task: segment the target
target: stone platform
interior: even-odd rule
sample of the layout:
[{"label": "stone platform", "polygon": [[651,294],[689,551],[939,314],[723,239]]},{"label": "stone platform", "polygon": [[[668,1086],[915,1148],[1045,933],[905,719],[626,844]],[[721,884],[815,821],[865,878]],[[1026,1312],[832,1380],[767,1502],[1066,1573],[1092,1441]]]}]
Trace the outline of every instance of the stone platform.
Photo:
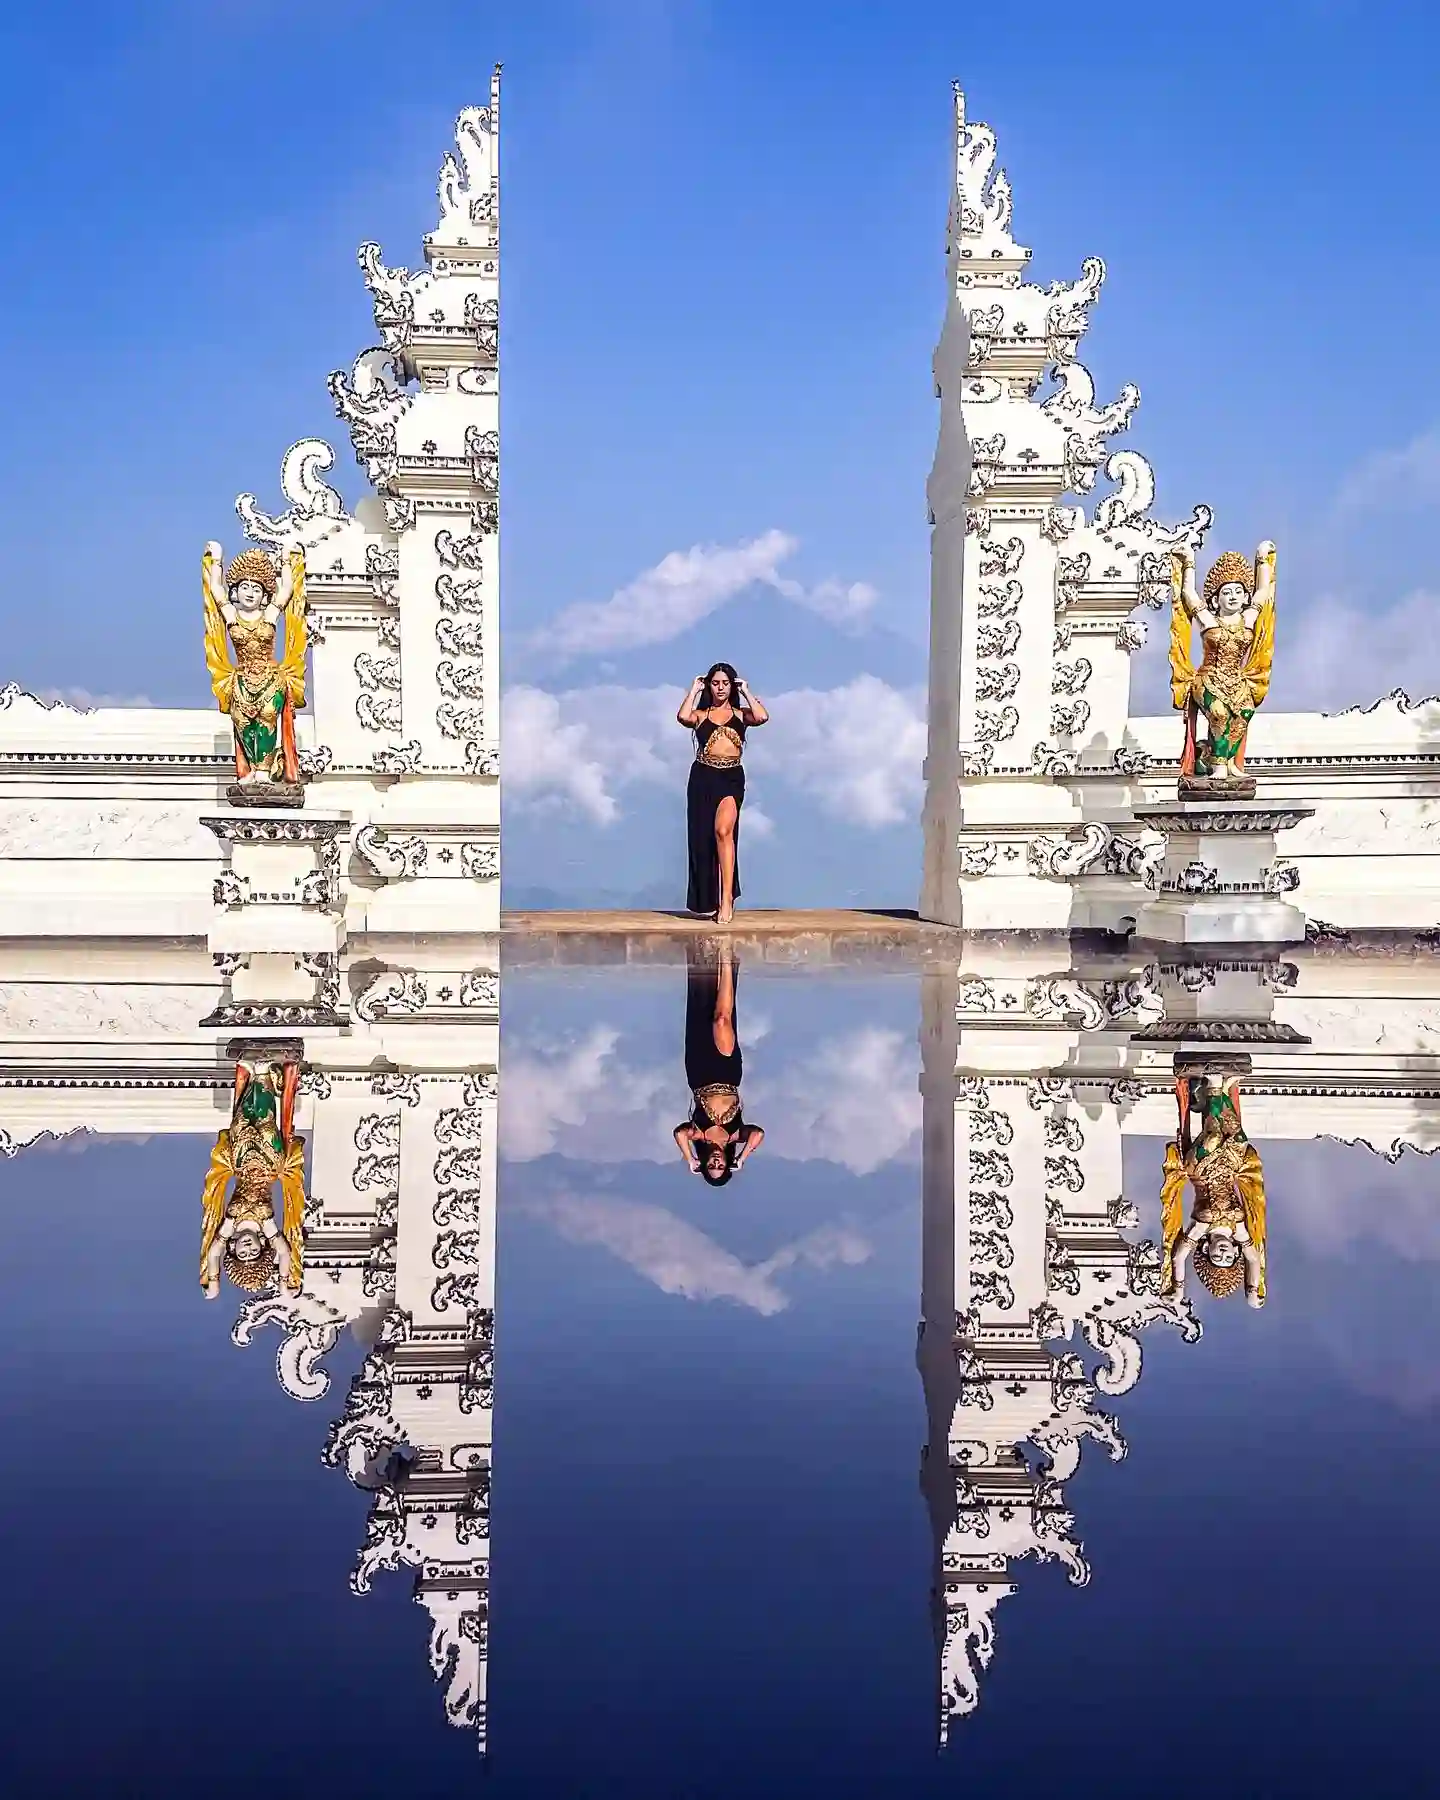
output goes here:
[{"label": "stone platform", "polygon": [[834,909],[758,909],[741,911],[727,927],[683,912],[631,910],[595,911],[503,911],[501,917],[503,960],[508,965],[556,963],[665,964],[683,960],[688,950],[727,943],[748,960],[778,964],[831,962],[842,964],[955,960],[964,934],[956,929],[920,920],[914,912]]}]

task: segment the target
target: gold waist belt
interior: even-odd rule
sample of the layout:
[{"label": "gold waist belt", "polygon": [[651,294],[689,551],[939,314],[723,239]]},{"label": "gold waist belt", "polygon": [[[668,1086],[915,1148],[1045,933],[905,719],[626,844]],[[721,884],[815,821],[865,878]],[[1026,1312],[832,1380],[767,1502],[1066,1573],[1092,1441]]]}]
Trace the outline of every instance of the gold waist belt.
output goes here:
[{"label": "gold waist belt", "polygon": [[703,750],[697,753],[696,760],[705,766],[720,769],[732,769],[740,766],[741,759],[738,755],[732,758],[724,759],[713,757]]},{"label": "gold waist belt", "polygon": [[695,1091],[695,1098],[703,1112],[715,1125],[728,1126],[741,1110],[740,1099],[737,1089],[727,1084],[708,1084]]}]

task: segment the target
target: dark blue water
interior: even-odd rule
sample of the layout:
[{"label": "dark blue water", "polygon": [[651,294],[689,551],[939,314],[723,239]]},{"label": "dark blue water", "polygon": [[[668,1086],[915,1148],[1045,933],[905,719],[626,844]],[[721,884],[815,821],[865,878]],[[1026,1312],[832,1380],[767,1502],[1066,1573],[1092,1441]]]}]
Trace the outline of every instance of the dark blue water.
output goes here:
[{"label": "dark blue water", "polygon": [[[681,1060],[684,972],[506,976],[487,1760],[445,1719],[408,1573],[380,1576],[366,1598],[347,1587],[369,1500],[318,1456],[360,1352],[342,1344],[326,1399],[301,1406],[276,1385],[272,1338],[235,1348],[230,1300],[207,1307],[194,1282],[205,1143],[184,1137],[30,1150],[3,1167],[0,1561],[7,1614],[0,1766],[14,1795],[381,1794],[647,1795],[1040,1793],[1412,1794],[1429,1784],[1428,1682],[1440,1581],[1430,1535],[1440,1484],[1434,1174],[1409,1153],[1395,1166],[1331,1143],[1269,1146],[1271,1301],[1262,1313],[1209,1303],[1200,1344],[1151,1331],[1139,1386],[1112,1404],[1132,1448],[1122,1464],[1086,1453],[1067,1493],[1094,1578],[1076,1590],[1056,1565],[1015,1564],[979,1706],[936,1754],[930,1528],[919,1485],[926,1412],[915,1360],[921,1225],[916,981],[745,973],[740,1000],[747,1112],[768,1140],[731,1186],[713,1191],[685,1172],[668,1135],[688,1105]],[[1127,1142],[1126,1185],[1151,1229],[1159,1146]]]}]

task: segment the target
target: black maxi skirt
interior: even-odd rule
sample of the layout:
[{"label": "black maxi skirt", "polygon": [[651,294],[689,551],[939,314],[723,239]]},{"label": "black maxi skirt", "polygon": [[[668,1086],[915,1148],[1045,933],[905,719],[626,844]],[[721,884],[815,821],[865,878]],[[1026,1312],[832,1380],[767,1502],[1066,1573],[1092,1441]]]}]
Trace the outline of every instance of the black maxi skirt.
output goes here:
[{"label": "black maxi skirt", "polygon": [[688,878],[687,908],[691,913],[712,914],[719,911],[720,897],[719,861],[715,837],[715,816],[723,798],[733,798],[737,807],[734,898],[740,898],[738,849],[739,831],[739,810],[743,805],[745,782],[744,768],[738,764],[724,769],[695,761],[691,765],[687,793]]},{"label": "black maxi skirt", "polygon": [[[715,1042],[714,1015],[719,986],[719,966],[712,960],[693,962],[688,969],[684,1056],[686,1080],[693,1094],[706,1087],[720,1085],[734,1087],[738,1091],[743,1078],[743,1054],[737,1037],[735,1049],[727,1055],[721,1052]],[[738,969],[735,978],[738,1015]],[[701,1124],[702,1114],[693,1120]]]}]

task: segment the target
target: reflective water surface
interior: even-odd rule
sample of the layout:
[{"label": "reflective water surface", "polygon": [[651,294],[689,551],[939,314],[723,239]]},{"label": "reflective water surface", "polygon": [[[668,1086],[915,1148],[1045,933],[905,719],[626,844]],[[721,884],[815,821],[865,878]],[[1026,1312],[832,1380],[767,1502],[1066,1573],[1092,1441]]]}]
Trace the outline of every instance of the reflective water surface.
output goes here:
[{"label": "reflective water surface", "polygon": [[[10,1455],[0,1547],[10,1618],[3,1753],[11,1793],[174,1793],[447,1791],[483,1779],[498,1793],[706,1795],[746,1791],[944,1794],[985,1782],[1086,1793],[1413,1792],[1428,1772],[1425,1687],[1439,1580],[1427,1539],[1440,1487],[1433,1149],[1437,1109],[1428,968],[1361,986],[1339,962],[1209,972],[1028,969],[792,967],[683,949],[652,967],[512,967],[504,977],[501,1089],[466,1069],[309,1082],[298,1103],[310,1170],[301,1294],[235,1288],[208,1305],[196,1280],[204,1175],[228,1093],[198,1129],[122,1133],[97,1092],[94,1134],[39,1138],[0,1166],[7,1229],[0,1398]],[[1230,1082],[1263,1183],[1264,1306],[1182,1273],[1183,1293],[1165,1292],[1165,1147],[1202,1142],[1205,1098]],[[1196,1015],[1206,994],[1249,1022],[1183,1052],[1163,1022]],[[1175,1077],[1195,1106],[1184,1138]],[[1195,1189],[1175,1190],[1188,1231]]]}]

